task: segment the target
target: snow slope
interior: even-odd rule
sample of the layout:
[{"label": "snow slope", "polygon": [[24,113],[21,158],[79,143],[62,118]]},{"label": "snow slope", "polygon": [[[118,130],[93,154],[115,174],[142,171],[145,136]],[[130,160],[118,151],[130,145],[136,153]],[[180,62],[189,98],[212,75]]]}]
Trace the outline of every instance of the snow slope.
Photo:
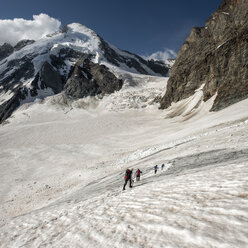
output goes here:
[{"label": "snow slope", "polygon": [[[25,104],[14,113],[7,124],[0,127],[0,216],[1,220],[0,235],[0,247],[226,247],[247,247],[248,243],[248,168],[248,122],[247,99],[217,113],[208,112],[214,99],[210,99],[206,104],[201,102],[202,93],[200,88],[192,98],[174,104],[169,110],[161,111],[153,100],[155,95],[161,95],[167,79],[149,76],[130,74],[122,90],[101,99],[88,98],[70,102],[60,94],[32,104]],[[133,188],[122,191],[124,170],[128,168],[140,168],[143,172],[140,182],[135,182]],[[165,169],[154,176],[153,165],[166,163]],[[180,116],[174,117],[179,112]]]}]

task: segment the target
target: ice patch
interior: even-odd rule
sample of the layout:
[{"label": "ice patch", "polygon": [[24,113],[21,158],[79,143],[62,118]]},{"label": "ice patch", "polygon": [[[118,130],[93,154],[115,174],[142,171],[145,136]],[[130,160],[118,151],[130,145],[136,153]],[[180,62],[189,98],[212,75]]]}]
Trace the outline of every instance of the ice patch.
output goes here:
[{"label": "ice patch", "polygon": [[0,104],[5,103],[3,102],[7,101],[12,98],[14,94],[13,95],[12,91],[8,90],[7,92],[2,91],[1,93],[0,91]]}]

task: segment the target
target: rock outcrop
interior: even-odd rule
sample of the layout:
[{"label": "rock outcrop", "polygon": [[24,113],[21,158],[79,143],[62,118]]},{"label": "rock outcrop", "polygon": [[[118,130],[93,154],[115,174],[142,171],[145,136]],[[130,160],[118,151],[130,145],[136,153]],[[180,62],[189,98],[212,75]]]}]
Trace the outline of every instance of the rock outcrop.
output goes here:
[{"label": "rock outcrop", "polygon": [[32,44],[36,41],[32,40],[30,40],[24,39],[26,40],[22,40],[17,43],[14,47],[15,50],[17,51],[28,45]]},{"label": "rock outcrop", "polygon": [[[17,58],[6,62],[6,66],[4,70],[0,71],[0,84],[2,88],[3,92],[4,91],[12,90],[18,86],[22,85],[22,81],[30,79],[33,75],[35,71],[34,66],[31,60],[35,57],[33,56],[23,56],[21,59]],[[13,70],[13,73],[9,73],[12,72]]]},{"label": "rock outcrop", "polygon": [[96,64],[90,61],[90,56],[85,55],[84,57],[77,62],[75,66],[71,75],[67,81],[65,85],[65,93],[75,98],[82,98],[88,96],[93,96],[101,94],[110,94],[121,89],[123,84],[122,80],[117,79],[113,73],[111,73],[107,67],[103,65]]},{"label": "rock outcrop", "polygon": [[34,40],[21,40],[21,41],[17,43],[14,47],[8,43],[4,43],[4,44],[0,46],[0,61],[12,54],[15,51],[17,51],[21,49],[26,46],[35,42]]},{"label": "rock outcrop", "polygon": [[195,90],[204,85],[203,90],[203,100],[206,101],[216,94],[215,100],[211,110],[216,111],[220,110],[230,105],[248,97],[248,0],[224,0],[221,5],[217,10],[207,21],[205,27],[197,27],[192,29],[190,34],[179,51],[176,61],[171,70],[166,92],[162,98],[160,104],[163,109],[169,107],[172,102],[176,102],[189,97],[195,93]]},{"label": "rock outcrop", "polygon": [[51,88],[55,94],[60,93],[63,89],[63,83],[60,74],[47,62],[45,62],[42,67],[40,71],[40,81],[41,89],[47,88]]},{"label": "rock outcrop", "polygon": [[14,111],[20,106],[20,102],[23,100],[24,100],[28,93],[26,89],[21,87],[18,87],[14,89],[12,93],[12,97],[6,101],[1,104],[0,105],[0,123],[1,123],[11,116]]},{"label": "rock outcrop", "polygon": [[151,60],[146,61],[146,60],[135,54],[133,54],[127,51],[123,51],[123,54],[128,54],[129,56],[128,57],[116,52],[114,48],[112,47],[99,36],[98,35],[100,42],[100,47],[103,52],[105,57],[108,61],[116,66],[120,67],[120,64],[125,64],[130,68],[135,68],[139,73],[144,74],[149,74],[149,72],[143,67],[145,66],[152,71],[159,74],[163,76],[168,76],[169,69],[166,65],[162,63],[157,61]]},{"label": "rock outcrop", "polygon": [[10,44],[6,43],[4,43],[4,44],[0,46],[0,61],[7,57],[11,54],[13,53],[14,49]]}]

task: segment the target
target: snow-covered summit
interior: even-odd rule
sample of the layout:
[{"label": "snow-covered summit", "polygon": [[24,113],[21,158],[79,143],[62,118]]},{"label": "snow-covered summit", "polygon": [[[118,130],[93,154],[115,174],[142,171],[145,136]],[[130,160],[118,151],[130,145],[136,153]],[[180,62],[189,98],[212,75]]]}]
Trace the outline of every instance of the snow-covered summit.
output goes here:
[{"label": "snow-covered summit", "polygon": [[99,46],[101,42],[97,34],[92,30],[81,24],[77,23],[73,23],[64,27],[59,33],[55,33],[52,37],[49,35],[45,38],[54,38],[53,46],[52,47],[50,53],[57,56],[58,55],[60,50],[64,48],[70,48],[79,52],[95,55],[93,56],[98,57],[100,56],[103,60],[102,52]]}]

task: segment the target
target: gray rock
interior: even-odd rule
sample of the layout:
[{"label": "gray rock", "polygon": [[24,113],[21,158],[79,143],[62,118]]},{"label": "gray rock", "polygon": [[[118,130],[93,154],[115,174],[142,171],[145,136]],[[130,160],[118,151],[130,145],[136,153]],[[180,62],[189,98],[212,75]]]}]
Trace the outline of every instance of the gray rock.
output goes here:
[{"label": "gray rock", "polygon": [[0,61],[7,57],[13,53],[14,49],[10,44],[6,43],[4,43],[4,44],[0,46]]},{"label": "gray rock", "polygon": [[162,98],[160,103],[162,108],[166,108],[170,106],[172,102],[176,102],[189,97],[194,94],[195,90],[204,84],[203,93],[203,100],[206,101],[217,93],[214,103],[211,110],[216,111],[224,108],[236,102],[244,99],[248,97],[248,0],[224,0],[221,5],[213,15],[206,21],[206,26],[202,28],[198,27],[192,29],[190,34],[179,51],[176,61],[172,68],[167,86],[166,94]]},{"label": "gray rock", "polygon": [[22,49],[22,48],[26,46],[34,43],[35,41],[34,40],[30,40],[24,39],[26,40],[22,40],[17,43],[14,47],[14,50],[18,51]]},{"label": "gray rock", "polygon": [[11,116],[11,115],[20,105],[20,101],[24,99],[27,93],[24,88],[18,87],[13,92],[13,96],[7,101],[6,101],[2,104],[0,104],[0,123],[1,123]]},{"label": "gray rock", "polygon": [[48,88],[48,87],[52,89],[53,90],[55,94],[60,93],[63,89],[63,83],[60,74],[47,62],[45,62],[42,67],[39,74],[40,78],[41,85],[41,89]]},{"label": "gray rock", "polygon": [[[13,88],[21,84],[21,79],[27,80],[28,79],[32,77],[33,77],[34,71],[34,66],[32,62],[33,57],[31,56],[27,57],[27,56],[22,57],[24,58],[19,59],[15,59],[8,62],[6,70],[3,71],[0,75],[0,80],[1,86],[3,86],[5,90],[5,91]],[[10,74],[8,73],[14,68],[14,72]]]},{"label": "gray rock", "polygon": [[100,41],[101,41],[100,45],[99,45],[102,50],[104,54],[104,57],[111,63],[119,67],[121,63],[126,64],[129,68],[133,68],[137,70],[139,73],[149,75],[150,73],[146,70],[144,66],[148,67],[150,69],[156,73],[157,73],[163,76],[167,76],[169,71],[169,69],[165,64],[153,61],[154,60],[147,61],[135,54],[133,54],[127,51],[122,51],[130,55],[132,56],[126,57],[116,53],[115,50],[110,47],[107,42],[106,42],[99,36]]},{"label": "gray rock", "polygon": [[[31,61],[32,58],[23,58],[20,60],[13,60],[8,63],[8,68],[12,68],[18,66],[19,66],[17,70],[13,73],[1,80],[1,77],[4,77],[5,73],[0,75],[1,85],[3,87],[0,91],[0,93],[3,92],[11,91],[13,95],[10,99],[2,103],[0,101],[0,123],[1,123],[11,116],[12,113],[20,106],[20,102],[26,98],[29,94],[33,97],[38,95],[37,91],[38,89],[51,88],[55,94],[61,92],[63,89],[63,83],[59,74],[48,62],[44,63],[39,73],[36,74],[35,79],[31,82],[32,88],[30,89],[26,88],[21,81],[22,78],[27,79],[32,78],[34,74],[34,69],[33,64]],[[37,83],[40,82],[40,84]]]},{"label": "gray rock", "polygon": [[156,73],[161,74],[163,76],[168,76],[169,74],[169,72],[170,66],[165,64],[165,63],[161,61],[157,61],[152,59],[153,60],[149,60],[146,62],[148,67],[153,71]]},{"label": "gray rock", "polygon": [[61,78],[63,82],[63,84],[65,84],[67,79],[68,79],[69,75],[66,69],[65,69],[67,66],[65,62],[67,60],[73,61],[72,60],[76,61],[80,58],[83,57],[84,54],[78,51],[74,50],[70,48],[62,48],[56,56],[54,55],[50,55],[51,65],[59,71],[60,71]]},{"label": "gray rock", "polygon": [[[31,63],[32,58],[23,57],[22,59],[18,59],[14,60],[8,62],[8,65],[6,70],[0,74],[0,80],[1,86],[0,93],[5,93],[9,91],[11,91],[13,95],[10,99],[4,102],[0,102],[0,123],[1,123],[11,116],[11,115],[20,105],[21,100],[24,100],[28,95],[28,89],[25,87],[23,87],[23,82],[22,84],[21,79],[25,79],[24,80],[28,79],[33,76],[34,72],[34,67],[32,61]],[[16,69],[12,74],[8,74],[9,69],[10,70],[14,68],[16,68]]]},{"label": "gray rock", "polygon": [[110,72],[106,66],[102,65],[96,64],[90,61],[90,55],[85,55],[85,57],[80,59],[76,64],[70,77],[67,81],[64,88],[67,95],[69,95],[75,98],[81,98],[89,96],[93,96],[101,94],[109,94],[114,92],[120,90],[123,84],[122,80],[117,79],[114,74]]}]

